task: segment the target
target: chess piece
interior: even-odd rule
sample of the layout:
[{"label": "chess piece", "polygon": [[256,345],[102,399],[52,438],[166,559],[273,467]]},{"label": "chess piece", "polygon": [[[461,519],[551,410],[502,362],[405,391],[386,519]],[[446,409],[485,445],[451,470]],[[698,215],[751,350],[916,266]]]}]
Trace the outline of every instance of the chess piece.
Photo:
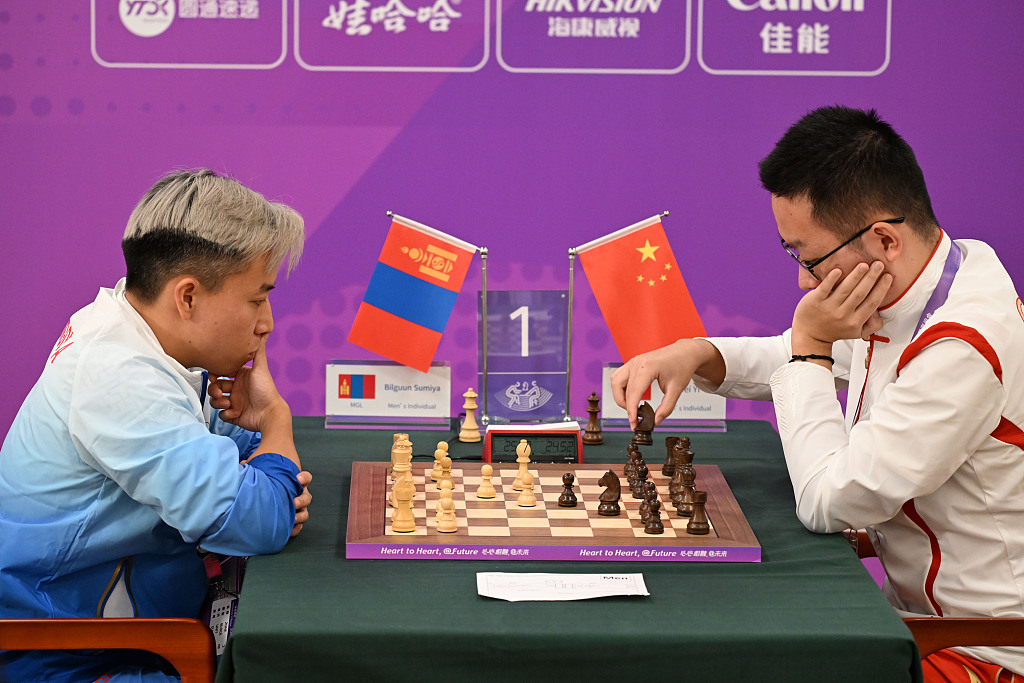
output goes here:
[{"label": "chess piece", "polygon": [[412,507],[412,501],[415,494],[415,485],[409,472],[400,472],[393,488],[394,500],[394,509],[391,520],[391,527],[394,532],[401,533],[408,533],[415,530],[415,519]]},{"label": "chess piece", "polygon": [[618,476],[610,469],[599,479],[598,484],[607,488],[600,494],[600,501],[598,509],[598,514],[602,516],[618,516],[621,512],[619,501],[620,497],[620,489],[621,485]]},{"label": "chess piece", "polygon": [[681,440],[674,443],[672,456],[674,461],[673,466],[673,475],[669,483],[668,488],[670,500],[674,506],[678,507],[682,495],[683,485],[683,475],[684,473],[682,464],[683,450]]},{"label": "chess piece", "polygon": [[678,476],[681,482],[680,492],[675,503],[678,516],[688,517],[692,515],[694,507],[694,499],[696,472],[692,465],[693,453],[688,448],[680,451]]},{"label": "chess piece", "polygon": [[649,504],[649,515],[644,528],[644,533],[649,534],[663,534],[665,530],[661,517],[660,511],[661,503],[656,494]]},{"label": "chess piece", "polygon": [[466,399],[463,407],[466,411],[466,416],[463,423],[462,428],[458,436],[459,442],[468,442],[473,443],[480,442],[482,439],[479,427],[476,421],[475,412],[478,406],[476,402],[477,394],[471,387],[462,395]]},{"label": "chess piece", "polygon": [[637,425],[634,431],[632,442],[638,445],[653,445],[653,440],[651,433],[654,428],[654,423],[655,411],[646,400],[638,409],[637,416]]},{"label": "chess piece", "polygon": [[441,492],[437,508],[437,531],[441,533],[452,533],[457,531],[457,522],[452,491],[452,481],[446,480],[441,482]]},{"label": "chess piece", "polygon": [[431,480],[437,482],[441,474],[442,469],[441,462],[443,458],[447,455],[449,446],[446,441],[441,441],[437,443],[437,447],[434,453],[434,464],[431,473]]},{"label": "chess piece", "polygon": [[563,490],[557,501],[558,507],[576,507],[578,502],[575,493],[573,492],[574,474],[567,472],[562,475]]},{"label": "chess piece", "polygon": [[[396,480],[394,469],[395,461],[395,448],[398,442],[402,440],[408,441],[408,434],[402,433],[393,433],[393,442],[391,454],[391,461],[392,469],[390,474],[391,482]],[[411,441],[410,443],[410,449],[411,447]]]},{"label": "chess piece", "polygon": [[493,467],[488,464],[484,464],[481,469],[481,483],[477,489],[476,493],[476,497],[482,499],[492,499],[496,497],[496,491],[491,480],[492,479]]},{"label": "chess piece", "polygon": [[403,479],[407,477],[411,480],[411,470],[412,448],[411,442],[403,438],[395,442],[392,449],[392,466],[391,468],[392,478],[394,482],[391,494],[388,500],[388,504],[392,507],[397,507],[396,490]]},{"label": "chess piece", "polygon": [[537,500],[533,492],[534,486],[534,478],[531,472],[526,472],[522,479],[522,489],[520,494],[517,499],[517,505],[520,507],[533,507],[537,505]]},{"label": "chess piece", "polygon": [[670,478],[674,475],[675,469],[675,460],[673,450],[675,443],[679,441],[681,437],[669,436],[665,438],[666,454],[666,458],[662,468],[662,475]]},{"label": "chess piece", "polygon": [[637,467],[636,473],[637,475],[631,487],[630,486],[633,499],[644,499],[644,488],[649,472],[646,464],[641,463]]},{"label": "chess piece", "polygon": [[704,535],[709,533],[710,529],[710,523],[706,513],[706,509],[707,493],[703,491],[696,491],[693,495],[693,512],[687,525],[687,532],[696,535]]},{"label": "chess piece", "polygon": [[631,442],[627,447],[628,460],[624,467],[623,474],[630,484],[633,482],[636,476],[636,467],[642,456],[638,446]]},{"label": "chess piece", "polygon": [[437,484],[438,491],[442,489],[444,482],[448,482],[452,484],[452,488],[454,488],[454,480],[451,473],[452,467],[452,459],[448,456],[444,456],[441,460],[441,472]]},{"label": "chess piece", "polygon": [[516,447],[517,458],[516,462],[520,465],[516,476],[513,482],[512,490],[517,491],[522,491],[523,480],[528,471],[528,467],[530,463],[530,456],[532,451],[526,439],[521,439],[520,444]]},{"label": "chess piece", "polygon": [[588,405],[587,410],[589,418],[582,437],[582,443],[589,445],[603,444],[604,440],[601,426],[598,417],[600,411],[599,404],[599,398],[595,392],[588,397]]},{"label": "chess piece", "polygon": [[651,503],[658,498],[656,484],[652,481],[648,480],[643,483],[643,499],[639,508],[641,520],[646,523],[648,521],[650,514]]}]

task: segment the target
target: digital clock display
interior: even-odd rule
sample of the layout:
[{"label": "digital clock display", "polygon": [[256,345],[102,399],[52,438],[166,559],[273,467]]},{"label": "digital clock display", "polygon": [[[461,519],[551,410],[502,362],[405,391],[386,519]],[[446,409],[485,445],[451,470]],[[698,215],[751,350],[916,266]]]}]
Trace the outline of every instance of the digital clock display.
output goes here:
[{"label": "digital clock display", "polygon": [[582,451],[579,433],[574,431],[563,433],[548,433],[527,432],[523,433],[503,432],[490,432],[487,437],[489,441],[490,461],[497,462],[516,462],[518,456],[516,450],[522,439],[526,439],[531,449],[530,458],[532,462],[573,463],[581,462]]}]

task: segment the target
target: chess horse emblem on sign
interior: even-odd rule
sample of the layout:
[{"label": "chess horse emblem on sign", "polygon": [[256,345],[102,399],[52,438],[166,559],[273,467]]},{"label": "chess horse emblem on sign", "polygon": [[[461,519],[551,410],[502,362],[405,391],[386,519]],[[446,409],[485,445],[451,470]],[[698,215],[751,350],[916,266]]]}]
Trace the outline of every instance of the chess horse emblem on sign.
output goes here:
[{"label": "chess horse emblem on sign", "polygon": [[553,396],[552,392],[538,385],[536,381],[528,382],[516,382],[493,396],[505,407],[518,412],[528,412],[544,406]]}]

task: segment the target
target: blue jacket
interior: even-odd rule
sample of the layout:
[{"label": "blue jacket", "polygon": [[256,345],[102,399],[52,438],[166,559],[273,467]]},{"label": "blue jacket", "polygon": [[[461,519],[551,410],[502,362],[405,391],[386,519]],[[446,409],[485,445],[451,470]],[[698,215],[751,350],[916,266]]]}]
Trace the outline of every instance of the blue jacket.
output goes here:
[{"label": "blue jacket", "polygon": [[[164,353],[150,328],[124,298],[122,280],[114,290],[102,289],[93,303],[74,314],[45,363],[42,375],[22,405],[0,450],[0,617],[198,616],[208,581],[197,548],[230,555],[274,554],[286,544],[294,524],[294,497],[301,493],[295,464],[278,454],[263,454],[248,464],[240,464],[259,444],[259,436],[222,421],[206,402],[207,372],[183,367]],[[41,653],[9,654],[3,680],[34,680],[44,666],[49,680],[61,680],[56,671],[79,666],[78,657]],[[98,657],[87,657],[90,668]]]}]

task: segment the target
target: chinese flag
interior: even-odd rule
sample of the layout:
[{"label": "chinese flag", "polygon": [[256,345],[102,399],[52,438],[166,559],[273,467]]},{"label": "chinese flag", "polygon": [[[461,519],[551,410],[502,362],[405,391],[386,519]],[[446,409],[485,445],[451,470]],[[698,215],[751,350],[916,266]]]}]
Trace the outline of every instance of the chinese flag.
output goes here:
[{"label": "chinese flag", "polygon": [[684,337],[704,336],[705,331],[673,254],[659,216],[649,219],[582,246],[576,251],[623,361],[627,361],[634,356],[664,346]]},{"label": "chinese flag", "polygon": [[378,262],[348,337],[348,341],[404,365],[427,373],[477,247],[410,220],[394,216]]}]

